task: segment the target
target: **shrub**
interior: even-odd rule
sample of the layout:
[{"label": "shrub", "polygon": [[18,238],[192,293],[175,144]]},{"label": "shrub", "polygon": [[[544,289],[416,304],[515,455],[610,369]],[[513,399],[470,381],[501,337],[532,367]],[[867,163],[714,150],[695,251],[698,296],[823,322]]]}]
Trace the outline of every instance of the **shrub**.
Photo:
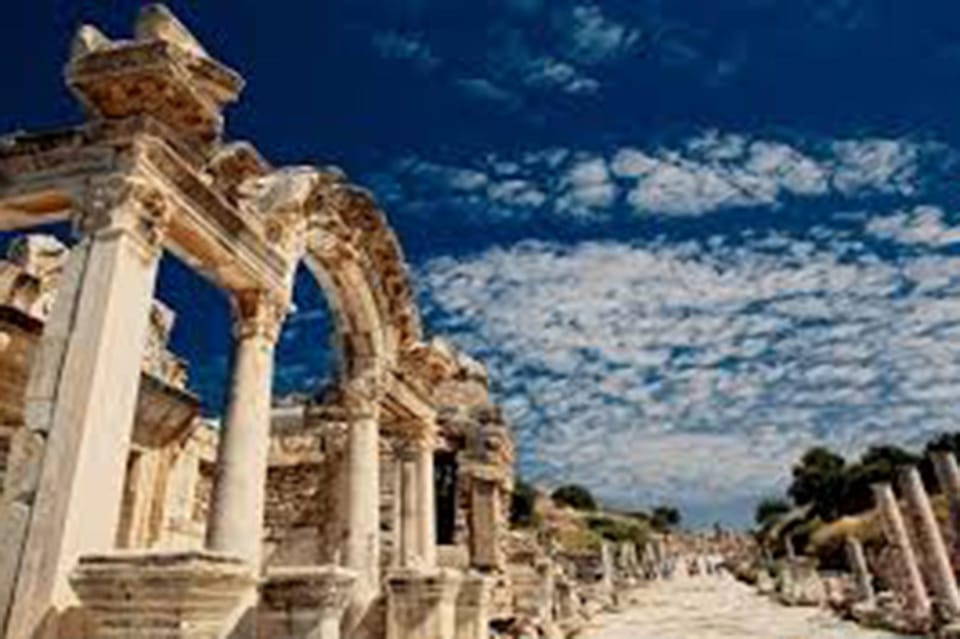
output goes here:
[{"label": "shrub", "polygon": [[586,511],[595,511],[597,506],[593,496],[585,487],[574,484],[570,484],[559,487],[552,493],[551,498],[556,504],[569,506],[577,510]]}]

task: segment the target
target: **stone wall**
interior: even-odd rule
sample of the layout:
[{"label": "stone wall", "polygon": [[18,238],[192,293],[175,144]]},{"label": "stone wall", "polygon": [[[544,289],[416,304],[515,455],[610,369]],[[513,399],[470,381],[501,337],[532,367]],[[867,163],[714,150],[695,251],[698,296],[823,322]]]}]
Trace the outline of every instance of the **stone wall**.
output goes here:
[{"label": "stone wall", "polygon": [[271,565],[312,565],[338,562],[342,530],[341,523],[344,456],[342,430],[340,424],[331,424],[326,430],[314,430],[308,433],[273,433],[268,474],[264,537],[267,549],[267,562]]}]

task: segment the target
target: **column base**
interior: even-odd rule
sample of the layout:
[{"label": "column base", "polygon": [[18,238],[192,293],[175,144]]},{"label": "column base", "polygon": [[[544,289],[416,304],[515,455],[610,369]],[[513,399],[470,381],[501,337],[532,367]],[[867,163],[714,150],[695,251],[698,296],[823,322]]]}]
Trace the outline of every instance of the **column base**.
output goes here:
[{"label": "column base", "polygon": [[456,639],[489,639],[489,608],[492,583],[492,579],[480,573],[471,572],[464,576],[456,601]]},{"label": "column base", "polygon": [[462,573],[449,569],[398,569],[387,577],[387,639],[456,639],[456,600],[463,578]]},{"label": "column base", "polygon": [[258,636],[264,639],[339,639],[341,621],[356,580],[356,574],[352,571],[334,565],[273,568],[269,570],[260,585],[260,602],[258,618]]},{"label": "column base", "polygon": [[154,639],[217,639],[226,631],[238,607],[251,592],[256,582],[251,569],[241,559],[205,551],[163,552],[124,551],[114,553],[81,557],[69,580],[85,609],[91,613],[96,627],[93,639],[128,639],[139,637]]}]

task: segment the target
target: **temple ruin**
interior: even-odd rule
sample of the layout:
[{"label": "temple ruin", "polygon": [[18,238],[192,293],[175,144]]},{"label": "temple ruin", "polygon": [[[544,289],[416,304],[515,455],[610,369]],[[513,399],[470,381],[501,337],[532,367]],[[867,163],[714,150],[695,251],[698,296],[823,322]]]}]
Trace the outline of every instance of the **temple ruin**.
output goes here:
[{"label": "temple ruin", "polygon": [[[446,638],[487,637],[489,599],[506,567],[503,546],[513,475],[513,443],[499,410],[489,396],[484,366],[422,332],[400,246],[373,197],[333,168],[272,166],[249,142],[223,139],[223,109],[239,97],[244,80],[210,55],[166,8],[153,5],[142,10],[132,39],[112,40],[90,25],[79,29],[72,46],[65,79],[87,115],[82,125],[46,133],[13,135],[0,140],[0,230],[23,231],[60,223],[71,224],[77,242],[70,247],[43,233],[17,237],[0,267],[0,466],[3,516],[0,555],[0,611],[5,637],[340,637]],[[204,420],[188,383],[189,365],[167,349],[175,316],[155,295],[158,262],[168,251],[230,297],[234,346],[227,407],[218,428]],[[295,271],[304,263],[330,301],[340,366],[336,383],[311,400],[275,403],[272,393],[273,353],[291,300]]]}]

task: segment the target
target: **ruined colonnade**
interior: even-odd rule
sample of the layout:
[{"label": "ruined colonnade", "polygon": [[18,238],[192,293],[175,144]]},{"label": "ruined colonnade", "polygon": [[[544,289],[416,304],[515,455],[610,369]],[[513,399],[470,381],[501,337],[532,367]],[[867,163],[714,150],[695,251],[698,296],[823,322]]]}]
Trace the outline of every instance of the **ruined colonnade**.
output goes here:
[{"label": "ruined colonnade", "polygon": [[[25,424],[19,448],[25,471],[5,498],[0,532],[8,542],[0,553],[0,613],[6,638],[126,636],[145,623],[163,629],[164,637],[254,636],[258,631],[249,616],[260,606],[271,638],[278,628],[315,639],[388,636],[395,639],[478,639],[486,634],[484,577],[438,566],[434,452],[439,438],[437,386],[459,369],[451,353],[423,339],[399,244],[370,196],[333,170],[269,165],[250,143],[223,141],[223,109],[240,95],[241,76],[212,58],[167,9],[154,5],[143,9],[133,39],[112,41],[90,25],[77,32],[66,74],[68,86],[84,107],[88,121],[68,131],[11,136],[0,149],[0,230],[17,231],[68,221],[79,238],[68,257],[30,369],[23,410]],[[233,311],[233,354],[226,411],[220,428],[203,549],[116,553],[144,359],[160,259],[168,251],[227,294]],[[334,403],[346,423],[344,534],[338,564],[265,567],[263,532],[271,439],[272,387],[275,349],[290,303],[295,272],[304,262],[329,298],[342,362]],[[384,576],[381,558],[381,445],[386,435],[396,442],[399,464],[398,551]],[[485,521],[475,523],[478,564],[498,564],[495,533],[479,529],[501,515],[500,476],[485,483],[480,475],[473,485]]]}]

